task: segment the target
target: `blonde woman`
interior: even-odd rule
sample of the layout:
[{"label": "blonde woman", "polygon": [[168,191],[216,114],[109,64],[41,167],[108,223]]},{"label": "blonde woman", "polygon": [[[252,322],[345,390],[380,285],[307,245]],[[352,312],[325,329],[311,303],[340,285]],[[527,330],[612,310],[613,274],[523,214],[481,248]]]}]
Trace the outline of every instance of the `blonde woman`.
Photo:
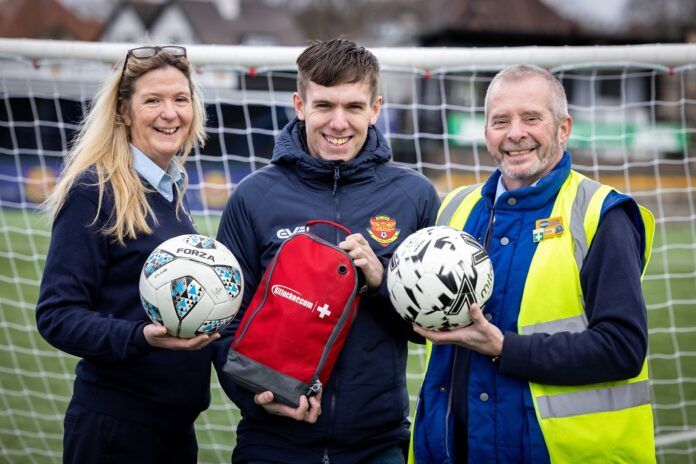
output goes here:
[{"label": "blonde woman", "polygon": [[65,417],[64,462],[196,462],[198,454],[193,422],[208,405],[212,341],[220,335],[180,339],[166,335],[166,328],[150,323],[140,303],[138,287],[139,272],[151,251],[167,238],[196,231],[188,214],[184,194],[188,179],[182,164],[195,144],[204,142],[205,111],[191,78],[191,67],[183,46],[139,47],[128,51],[122,66],[99,91],[68,157],[61,179],[45,205],[54,222],[36,313],[38,331],[54,347],[81,358],[77,366],[73,395]]}]

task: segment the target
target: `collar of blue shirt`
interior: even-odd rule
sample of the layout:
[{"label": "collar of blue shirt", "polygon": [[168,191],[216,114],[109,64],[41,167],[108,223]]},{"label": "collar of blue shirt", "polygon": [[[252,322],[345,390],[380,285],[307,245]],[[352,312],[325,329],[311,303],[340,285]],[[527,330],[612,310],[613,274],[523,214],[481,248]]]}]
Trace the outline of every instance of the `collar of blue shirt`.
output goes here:
[{"label": "collar of blue shirt", "polygon": [[136,171],[160,193],[165,198],[169,201],[173,201],[174,196],[173,187],[175,183],[180,183],[183,179],[183,173],[177,164],[172,161],[169,166],[167,172],[163,170],[146,155],[135,146],[130,144],[131,150],[134,156],[133,165]]},{"label": "collar of blue shirt", "polygon": [[[508,191],[503,182],[502,175],[500,175],[498,179],[496,194],[494,199],[494,203],[497,202],[498,198],[504,193]],[[540,180],[538,180],[531,184],[531,186],[536,186],[539,181]]]}]

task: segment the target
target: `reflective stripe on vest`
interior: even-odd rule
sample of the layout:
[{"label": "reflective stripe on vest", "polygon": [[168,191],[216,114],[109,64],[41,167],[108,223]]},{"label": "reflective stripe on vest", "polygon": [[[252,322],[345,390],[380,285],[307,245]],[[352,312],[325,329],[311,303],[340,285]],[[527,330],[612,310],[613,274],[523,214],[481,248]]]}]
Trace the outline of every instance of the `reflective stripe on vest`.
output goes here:
[{"label": "reflective stripe on vest", "polygon": [[584,226],[584,222],[590,201],[596,192],[600,189],[601,185],[597,182],[585,178],[580,184],[571,210],[571,219],[570,226],[574,241],[574,254],[578,269],[581,269],[584,259],[589,249],[590,237],[589,241]]},{"label": "reflective stripe on vest", "polygon": [[[562,386],[529,382],[537,416],[552,462],[615,462],[620,455],[618,462],[654,462],[654,433],[647,368],[645,360],[641,372],[632,379],[588,385]],[[567,230],[559,236],[539,242],[531,262],[523,293],[518,320],[519,333],[526,335],[538,333],[583,332],[588,326],[579,274],[598,227],[603,203],[612,189],[590,180],[573,170],[557,195],[550,217],[562,217]],[[646,223],[646,243],[653,233]]]},{"label": "reflective stripe on vest", "polygon": [[438,213],[436,225],[444,225],[452,227],[458,230],[463,230],[465,222],[474,206],[481,198],[481,191],[484,184],[477,184],[458,188],[446,196]]},{"label": "reflective stripe on vest", "polygon": [[648,381],[644,380],[615,387],[548,396],[542,396],[537,399],[541,419],[558,418],[626,409],[650,403],[650,386]]},{"label": "reflective stripe on vest", "polygon": [[563,332],[577,333],[584,331],[588,325],[587,315],[583,313],[583,314],[562,319],[524,326],[520,329],[522,335],[530,335],[536,333],[544,333],[551,334]]},{"label": "reflective stripe on vest", "polygon": [[[650,403],[650,386],[647,380],[636,382],[611,388],[607,388],[555,395],[540,396],[537,400],[539,416],[543,419],[565,417],[584,414],[598,413],[604,411],[615,411]],[[588,325],[588,320],[584,313],[580,315],[522,327],[523,335],[530,335],[536,333],[543,333],[552,334],[564,332],[576,333],[584,331]]]}]

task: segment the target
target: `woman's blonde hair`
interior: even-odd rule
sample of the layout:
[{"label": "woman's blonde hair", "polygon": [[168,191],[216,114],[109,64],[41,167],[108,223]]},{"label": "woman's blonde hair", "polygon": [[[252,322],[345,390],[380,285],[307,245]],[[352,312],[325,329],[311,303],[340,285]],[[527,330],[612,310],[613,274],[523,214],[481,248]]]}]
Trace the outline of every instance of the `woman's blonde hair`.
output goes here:
[{"label": "woman's blonde hair", "polygon": [[175,186],[178,192],[176,210],[178,216],[183,207],[183,196],[188,183],[188,177],[183,166],[195,144],[203,145],[206,137],[205,132],[206,114],[200,91],[191,79],[191,65],[185,56],[175,56],[162,51],[149,58],[125,58],[126,66],[116,66],[122,73],[115,73],[102,86],[96,95],[67,157],[62,175],[55,188],[42,207],[54,219],[62,208],[73,184],[83,172],[93,169],[96,175],[99,194],[98,209],[93,224],[98,220],[107,184],[111,187],[113,198],[113,210],[109,221],[102,231],[122,245],[128,239],[135,239],[138,233],[150,234],[152,230],[147,221],[148,215],[156,225],[157,219],[146,197],[146,189],[133,166],[133,156],[129,145],[130,133],[120,113],[121,101],[129,107],[136,81],[144,74],[163,67],[171,66],[181,71],[188,79],[191,92],[193,115],[190,128],[182,146],[173,160],[182,170],[184,178],[181,188]]}]

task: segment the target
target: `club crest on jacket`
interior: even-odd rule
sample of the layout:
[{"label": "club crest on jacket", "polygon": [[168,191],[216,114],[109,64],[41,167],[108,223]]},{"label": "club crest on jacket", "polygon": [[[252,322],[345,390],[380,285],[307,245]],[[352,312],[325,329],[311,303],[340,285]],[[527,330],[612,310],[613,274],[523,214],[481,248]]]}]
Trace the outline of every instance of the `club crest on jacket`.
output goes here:
[{"label": "club crest on jacket", "polygon": [[399,236],[400,230],[396,228],[396,219],[393,219],[388,216],[375,216],[370,218],[370,227],[366,229],[371,238],[384,247],[385,247],[397,240]]}]

